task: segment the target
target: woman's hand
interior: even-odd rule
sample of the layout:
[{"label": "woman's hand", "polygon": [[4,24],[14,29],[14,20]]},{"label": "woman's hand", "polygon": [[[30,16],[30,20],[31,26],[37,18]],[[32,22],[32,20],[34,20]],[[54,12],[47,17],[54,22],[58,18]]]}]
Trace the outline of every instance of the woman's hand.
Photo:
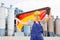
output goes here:
[{"label": "woman's hand", "polygon": [[28,22],[23,22],[17,18],[14,19],[24,25],[28,25]]},{"label": "woman's hand", "polygon": [[44,19],[44,23],[49,22],[47,21],[51,18],[51,14],[49,14],[47,18]]}]

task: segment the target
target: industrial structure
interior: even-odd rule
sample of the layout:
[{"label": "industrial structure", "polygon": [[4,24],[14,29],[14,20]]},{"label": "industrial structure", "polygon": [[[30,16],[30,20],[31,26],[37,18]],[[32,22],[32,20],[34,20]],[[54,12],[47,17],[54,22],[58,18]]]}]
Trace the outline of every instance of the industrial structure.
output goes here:
[{"label": "industrial structure", "polygon": [[[4,7],[4,3],[2,3],[0,7],[0,36],[25,36],[23,35],[28,36],[30,36],[31,31],[30,30],[30,25],[29,27],[27,26],[23,28],[23,31],[18,31],[17,27],[16,26],[16,19],[14,22],[14,16],[15,16],[21,12],[24,12],[22,10],[20,11],[16,10],[19,8],[14,9],[14,7],[13,9],[11,4],[10,7],[11,8]],[[51,18],[48,22],[43,25],[44,27],[44,36],[59,36],[60,34],[60,18],[56,18],[56,20],[52,15]]]}]

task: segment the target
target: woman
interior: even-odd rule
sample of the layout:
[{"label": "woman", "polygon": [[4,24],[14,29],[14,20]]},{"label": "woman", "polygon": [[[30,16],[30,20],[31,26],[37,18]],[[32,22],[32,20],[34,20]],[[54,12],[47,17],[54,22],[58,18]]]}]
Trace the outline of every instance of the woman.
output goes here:
[{"label": "woman", "polygon": [[[23,22],[21,21],[17,18],[15,18],[15,19],[24,25],[28,25],[32,26],[31,39],[29,40],[44,40],[43,37],[43,28],[41,24],[40,16],[40,12],[39,11],[35,11],[37,12],[34,12],[34,17],[35,19],[32,24],[32,22]],[[44,23],[45,23],[50,19],[51,15],[49,15],[47,16],[49,17],[44,19]]]}]

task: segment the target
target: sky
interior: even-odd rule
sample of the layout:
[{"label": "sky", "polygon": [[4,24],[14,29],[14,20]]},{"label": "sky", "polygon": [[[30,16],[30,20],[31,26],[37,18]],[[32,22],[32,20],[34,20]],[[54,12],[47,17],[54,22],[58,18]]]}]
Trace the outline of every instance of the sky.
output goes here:
[{"label": "sky", "polygon": [[55,16],[53,17],[59,16],[60,19],[60,3],[59,5],[60,1],[60,0],[0,0],[0,6],[2,2],[3,3],[6,4],[3,6],[8,7],[11,5],[13,5],[13,8],[19,7],[18,8],[23,10],[24,12],[29,11],[36,9],[42,8],[45,7],[50,7],[51,9],[51,14]]}]

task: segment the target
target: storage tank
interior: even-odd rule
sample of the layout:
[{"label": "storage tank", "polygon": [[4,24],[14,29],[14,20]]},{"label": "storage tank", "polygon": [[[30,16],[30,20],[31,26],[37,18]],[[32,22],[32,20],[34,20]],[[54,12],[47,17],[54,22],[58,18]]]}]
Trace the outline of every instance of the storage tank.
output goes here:
[{"label": "storage tank", "polygon": [[1,3],[0,10],[0,36],[4,36],[5,34],[5,30],[6,24],[5,26],[6,22],[6,19],[8,11],[8,8],[4,7],[4,3]]},{"label": "storage tank", "polygon": [[43,35],[46,36],[47,36],[47,23],[48,22],[44,23],[44,19],[47,18],[47,14],[42,21],[42,23],[41,23],[43,27]]},{"label": "storage tank", "polygon": [[13,10],[12,5],[10,5],[10,7],[8,11],[8,24],[7,22],[8,26],[8,36],[12,36],[14,32],[14,8]]},{"label": "storage tank", "polygon": [[56,23],[56,34],[60,35],[60,20],[57,16],[55,23]]},{"label": "storage tank", "polygon": [[44,36],[47,36],[47,23],[48,22],[44,23],[43,30],[44,28],[44,33],[43,31]]},{"label": "storage tank", "polygon": [[[15,8],[14,13],[15,18],[16,16],[16,15],[20,14],[24,11],[18,8]],[[22,31],[20,30],[19,30],[17,26],[18,22],[19,21],[14,20],[15,28],[15,32]]]},{"label": "storage tank", "polygon": [[51,16],[50,20],[48,22],[48,31],[50,36],[53,36],[54,34],[54,16]]},{"label": "storage tank", "polygon": [[31,31],[31,27],[29,26],[24,26],[24,35],[26,36],[30,36]]}]

